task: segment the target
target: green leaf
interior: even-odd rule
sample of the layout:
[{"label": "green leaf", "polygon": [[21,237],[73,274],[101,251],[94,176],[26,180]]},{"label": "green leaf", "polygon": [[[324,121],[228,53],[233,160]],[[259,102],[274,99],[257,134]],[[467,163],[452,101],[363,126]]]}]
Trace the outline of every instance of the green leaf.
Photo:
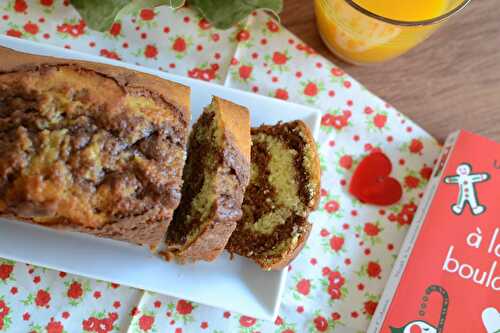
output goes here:
[{"label": "green leaf", "polygon": [[163,5],[167,5],[173,8],[178,8],[184,5],[185,0],[103,0],[71,0],[72,4],[82,17],[90,28],[95,30],[102,31],[109,29],[118,16],[119,17],[135,12],[143,8],[152,8]]},{"label": "green leaf", "polygon": [[166,5],[174,9],[180,8],[185,5],[185,0],[132,0],[129,5],[125,6],[117,15],[118,18],[126,15],[133,14],[139,11],[144,8],[154,8],[159,6]]},{"label": "green leaf", "polygon": [[[71,0],[72,4],[91,29],[101,31],[105,31],[109,29],[114,21],[119,17],[136,12],[143,8],[152,8],[163,5],[176,9],[185,5],[186,0],[77,0]],[[222,29],[227,29],[246,18],[252,11],[260,9],[266,10],[277,16],[281,12],[283,5],[283,0],[188,0],[189,4],[198,11],[217,28]]]},{"label": "green leaf", "polygon": [[227,29],[244,19],[253,11],[258,9],[262,9],[272,12],[276,17],[280,11],[281,12],[283,5],[283,0],[189,0],[190,5],[196,9],[209,21],[217,28],[222,29]]},{"label": "green leaf", "polygon": [[91,29],[102,31],[106,30],[111,26],[119,11],[129,4],[130,4],[132,0],[108,0],[104,1],[100,0],[72,0],[71,3],[79,13],[86,23]]}]

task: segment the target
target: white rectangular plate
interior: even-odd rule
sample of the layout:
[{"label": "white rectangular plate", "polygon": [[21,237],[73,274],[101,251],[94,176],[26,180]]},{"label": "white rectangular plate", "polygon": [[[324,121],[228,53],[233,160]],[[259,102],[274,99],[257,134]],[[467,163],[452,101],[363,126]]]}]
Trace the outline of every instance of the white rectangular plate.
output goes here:
[{"label": "white rectangular plate", "polygon": [[[121,242],[99,238],[79,233],[58,231],[33,225],[0,219],[0,257],[38,265],[91,278],[103,280],[160,293],[226,309],[263,319],[272,320],[277,314],[286,277],[286,270],[265,272],[252,262],[239,256],[230,262],[226,252],[214,262],[183,265],[167,262],[151,254],[144,248]],[[317,110],[246,92],[162,72],[121,62],[18,39],[0,36],[0,45],[24,52],[43,55],[105,63],[141,71],[190,86],[193,120],[197,119],[203,109],[210,101],[213,94],[248,107],[251,113],[252,126],[300,119],[308,124],[317,138],[319,128],[320,116]]]}]

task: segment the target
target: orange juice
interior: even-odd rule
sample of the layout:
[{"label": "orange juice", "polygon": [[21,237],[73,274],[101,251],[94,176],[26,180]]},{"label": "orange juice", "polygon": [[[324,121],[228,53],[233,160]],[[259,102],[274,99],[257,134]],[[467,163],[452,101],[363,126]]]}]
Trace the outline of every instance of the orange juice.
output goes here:
[{"label": "orange juice", "polygon": [[[445,14],[463,1],[453,0],[353,0],[356,4],[381,18],[370,16],[355,7],[346,0],[315,0],[315,9],[318,28],[322,38],[328,47],[341,58],[352,63],[366,64],[379,62],[393,58],[407,51],[428,37],[441,23],[424,22],[433,19]],[[415,23],[422,21],[421,24]]]},{"label": "orange juice", "polygon": [[354,0],[355,3],[371,12],[382,16],[388,18],[403,21],[418,21],[435,18],[445,13],[448,8],[449,0],[423,0],[418,1],[412,0]]}]

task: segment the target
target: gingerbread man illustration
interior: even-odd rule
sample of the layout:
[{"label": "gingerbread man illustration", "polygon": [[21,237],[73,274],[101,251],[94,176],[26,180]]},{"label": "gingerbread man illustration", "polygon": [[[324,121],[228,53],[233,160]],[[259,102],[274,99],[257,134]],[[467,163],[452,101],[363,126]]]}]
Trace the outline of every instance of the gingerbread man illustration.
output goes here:
[{"label": "gingerbread man illustration", "polygon": [[467,203],[469,206],[473,215],[480,215],[486,210],[485,206],[480,204],[477,197],[477,192],[475,186],[476,183],[487,181],[491,176],[487,173],[472,173],[472,168],[470,164],[466,163],[462,163],[457,168],[457,175],[448,176],[443,179],[446,184],[459,184],[459,191],[457,203],[451,206],[453,212],[458,215],[461,215]]}]

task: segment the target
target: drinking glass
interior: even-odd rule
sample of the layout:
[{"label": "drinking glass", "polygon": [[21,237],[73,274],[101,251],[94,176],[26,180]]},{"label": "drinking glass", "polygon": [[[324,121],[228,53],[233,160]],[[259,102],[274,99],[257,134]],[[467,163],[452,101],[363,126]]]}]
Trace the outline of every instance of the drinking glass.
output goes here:
[{"label": "drinking glass", "polygon": [[[370,64],[382,62],[396,57],[408,51],[423,41],[429,36],[447,20],[466,6],[472,0],[448,0],[445,11],[432,18],[416,21],[405,21],[392,19],[370,11],[366,9],[352,0],[315,0],[315,7],[316,19],[319,32],[326,46],[338,57],[350,63],[357,64]],[[414,0],[418,1],[426,1],[430,3],[436,0]]]}]

